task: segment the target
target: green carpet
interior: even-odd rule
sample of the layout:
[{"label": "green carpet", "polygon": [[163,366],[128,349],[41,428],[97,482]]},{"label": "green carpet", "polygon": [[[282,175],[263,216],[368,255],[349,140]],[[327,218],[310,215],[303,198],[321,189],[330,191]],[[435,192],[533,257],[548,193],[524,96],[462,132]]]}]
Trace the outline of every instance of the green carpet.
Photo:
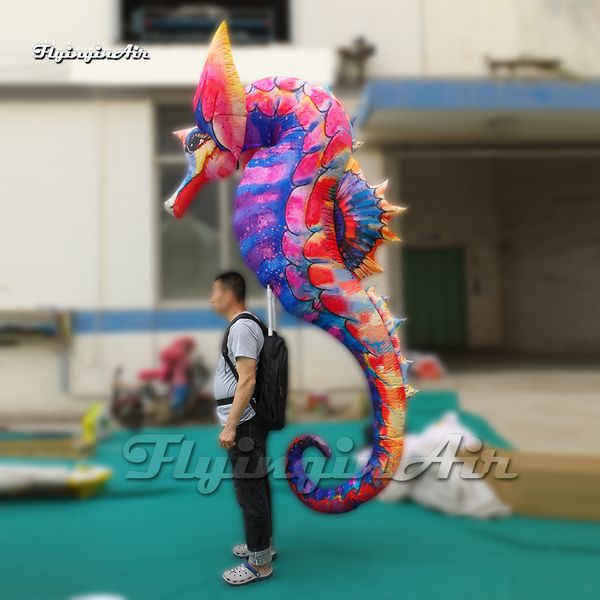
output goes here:
[{"label": "green carpet", "polygon": [[[95,462],[112,465],[116,473],[104,496],[84,501],[13,501],[0,503],[0,598],[8,600],[64,600],[74,595],[96,592],[120,594],[131,600],[181,600],[209,598],[250,598],[283,597],[287,600],[315,595],[332,598],[378,596],[382,598],[415,599],[538,599],[599,597],[600,524],[517,518],[486,522],[447,517],[410,504],[391,505],[374,501],[347,515],[332,516],[315,514],[302,506],[292,495],[285,481],[274,482],[277,549],[280,553],[272,580],[239,590],[229,588],[220,581],[221,570],[234,564],[229,548],[241,539],[241,525],[229,481],[222,484],[213,495],[198,494],[195,480],[173,480],[173,465],[167,465],[160,476],[150,481],[132,481],[124,478],[129,469],[141,470],[123,460],[122,448],[129,435],[123,431],[101,445]],[[334,445],[337,438],[347,436],[361,443],[363,423],[293,425],[271,436],[270,455],[279,456],[296,433],[317,432]],[[422,393],[412,401],[409,417],[411,429],[416,430],[458,404],[452,393]],[[185,433],[186,439],[195,441],[197,454],[215,455],[216,427],[159,431],[167,434]],[[461,418],[486,441],[507,445],[485,423],[461,412]]]}]

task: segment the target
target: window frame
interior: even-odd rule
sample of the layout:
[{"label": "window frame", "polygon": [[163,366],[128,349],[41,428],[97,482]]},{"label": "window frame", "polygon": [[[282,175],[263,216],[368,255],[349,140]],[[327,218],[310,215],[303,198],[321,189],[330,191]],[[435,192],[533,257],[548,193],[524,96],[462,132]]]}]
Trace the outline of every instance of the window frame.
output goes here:
[{"label": "window frame", "polygon": [[[272,0],[266,3],[266,8],[270,8],[273,12],[273,36],[271,40],[263,42],[252,40],[246,44],[250,46],[260,46],[274,43],[288,45],[293,43],[292,18],[293,14],[290,0]],[[131,30],[131,16],[135,10],[144,7],[150,8],[154,3],[148,0],[122,0],[118,12],[118,36],[120,41],[124,43],[142,43],[138,36]],[[144,46],[160,45],[181,46],[195,44],[210,43],[208,38],[205,42],[173,39],[158,41],[144,41]],[[227,0],[223,6],[225,10],[243,6],[247,9],[248,5],[243,3]],[[207,5],[216,4],[207,1],[193,0],[190,4]],[[172,3],[165,0],[162,4],[165,8],[170,7]],[[249,3],[251,8],[254,3]]]}]

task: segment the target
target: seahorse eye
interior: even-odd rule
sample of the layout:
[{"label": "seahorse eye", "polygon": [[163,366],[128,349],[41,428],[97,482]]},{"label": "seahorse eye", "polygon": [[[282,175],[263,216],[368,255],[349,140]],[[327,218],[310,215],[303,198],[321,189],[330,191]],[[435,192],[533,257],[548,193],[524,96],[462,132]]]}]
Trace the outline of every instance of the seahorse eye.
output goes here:
[{"label": "seahorse eye", "polygon": [[196,129],[189,134],[186,140],[185,145],[185,151],[190,154],[196,151],[204,141],[208,140],[211,137],[206,133],[200,131]]}]

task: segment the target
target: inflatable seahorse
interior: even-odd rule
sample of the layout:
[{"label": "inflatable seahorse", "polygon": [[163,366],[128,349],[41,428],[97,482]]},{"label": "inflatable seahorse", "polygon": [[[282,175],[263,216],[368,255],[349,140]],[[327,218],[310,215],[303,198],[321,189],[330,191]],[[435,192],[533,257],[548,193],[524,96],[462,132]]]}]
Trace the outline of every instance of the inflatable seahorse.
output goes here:
[{"label": "inflatable seahorse", "polygon": [[235,195],[234,229],[244,260],[264,286],[270,285],[286,311],[325,330],[348,348],[366,374],[372,398],[374,425],[374,442],[370,459],[358,474],[337,488],[325,489],[312,482],[304,470],[302,456],[305,448],[316,447],[328,458],[332,453],[324,440],[310,434],[297,437],[289,447],[286,469],[290,486],[299,499],[313,510],[330,513],[348,512],[377,495],[396,472],[402,452],[408,363],[401,353],[397,328],[401,322],[393,317],[384,300],[371,289],[365,292],[359,281],[380,269],[373,254],[383,241],[399,239],[388,228],[389,220],[402,209],[389,204],[383,197],[385,185],[369,187],[353,154],[352,126],[339,101],[329,91],[292,77],[268,77],[243,88],[233,61],[225,22],[216,31],[193,101],[196,127],[174,133],[180,138],[190,167],[182,183],[165,205],[168,211],[180,218],[205,182],[229,176],[238,166],[244,171]]}]

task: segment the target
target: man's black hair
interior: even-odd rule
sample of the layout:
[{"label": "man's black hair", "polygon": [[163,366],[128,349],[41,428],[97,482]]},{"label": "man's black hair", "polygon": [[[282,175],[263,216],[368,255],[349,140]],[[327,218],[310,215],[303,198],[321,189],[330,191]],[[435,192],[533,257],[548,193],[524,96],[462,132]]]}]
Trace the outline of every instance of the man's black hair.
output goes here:
[{"label": "man's black hair", "polygon": [[233,271],[229,271],[220,274],[215,277],[215,281],[219,281],[233,292],[235,297],[238,302],[245,302],[246,292],[246,285],[244,277],[240,273]]}]

